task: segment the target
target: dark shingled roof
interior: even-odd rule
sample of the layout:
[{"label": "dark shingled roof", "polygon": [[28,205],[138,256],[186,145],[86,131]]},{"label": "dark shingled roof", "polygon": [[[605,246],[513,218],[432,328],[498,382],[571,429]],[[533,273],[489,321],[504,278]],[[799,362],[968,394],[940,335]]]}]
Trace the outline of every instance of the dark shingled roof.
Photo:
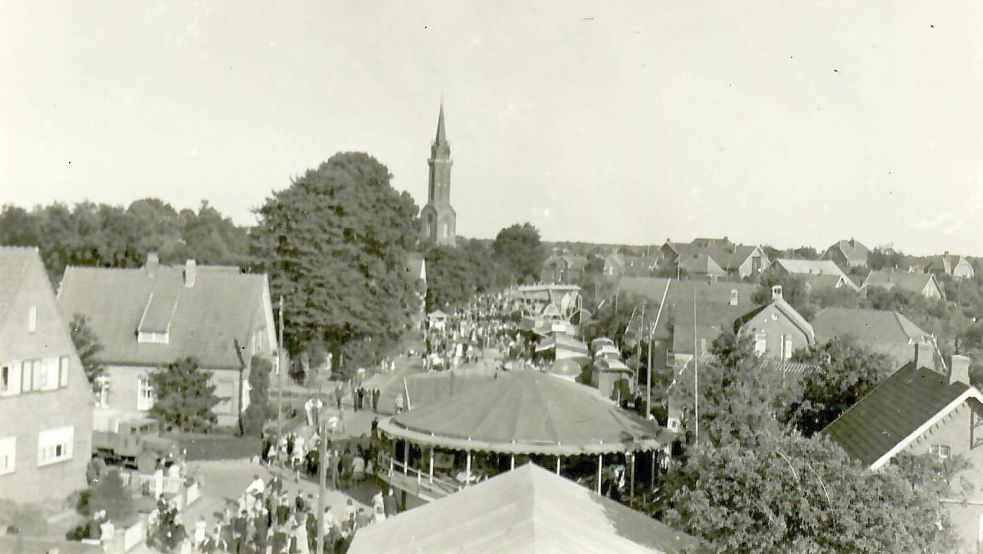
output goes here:
[{"label": "dark shingled roof", "polygon": [[907,272],[888,270],[875,270],[869,274],[864,283],[864,287],[880,287],[889,289],[895,287],[912,292],[921,294],[929,283],[931,281],[935,282],[941,294],[942,292],[941,287],[936,283],[934,275],[927,273]]},{"label": "dark shingled roof", "polygon": [[821,310],[815,315],[812,324],[816,332],[817,340],[823,341],[850,334],[859,340],[886,343],[910,344],[924,341],[930,338],[930,334],[924,331],[900,313],[893,311],[887,311],[833,307]]},{"label": "dark shingled roof", "polygon": [[[149,276],[147,269],[111,269],[68,266],[59,289],[58,301],[67,319],[78,313],[84,315],[104,348],[97,356],[100,363],[162,366],[188,356],[195,356],[203,367],[214,369],[236,369],[240,367],[233,340],[237,339],[243,349],[247,348],[253,331],[264,327],[264,295],[267,291],[266,276],[259,274],[243,274],[235,267],[197,266],[194,287],[185,287],[184,266],[160,266]],[[143,331],[169,332],[169,344],[137,343],[137,333],[142,324]],[[243,352],[248,362],[249,353]]]},{"label": "dark shingled roof", "polygon": [[966,383],[957,382],[950,384],[948,377],[930,369],[918,368],[911,362],[879,383],[868,395],[859,401],[822,431],[842,446],[847,453],[870,466],[911,435],[917,429],[939,413],[971,388]]}]

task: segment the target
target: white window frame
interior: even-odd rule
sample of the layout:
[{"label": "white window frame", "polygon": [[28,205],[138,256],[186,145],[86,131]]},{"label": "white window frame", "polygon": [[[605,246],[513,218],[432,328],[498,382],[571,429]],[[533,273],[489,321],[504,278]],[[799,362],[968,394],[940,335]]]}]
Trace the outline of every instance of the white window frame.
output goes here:
[{"label": "white window frame", "polygon": [[109,408],[109,398],[111,382],[109,375],[101,375],[96,378],[95,405],[96,408]]},{"label": "white window frame", "polygon": [[73,456],[74,436],[74,426],[65,426],[62,427],[44,430],[38,433],[38,466],[42,467],[70,460]]},{"label": "white window frame", "polygon": [[792,356],[794,349],[794,340],[792,335],[786,335],[782,334],[782,360],[790,360]]},{"label": "white window frame", "polygon": [[35,360],[22,360],[20,363],[22,392],[31,392],[35,390],[34,384],[36,379],[35,374],[38,368],[37,361]]},{"label": "white window frame", "polygon": [[154,406],[155,398],[153,388],[150,382],[149,376],[143,375],[138,378],[137,389],[137,395],[136,406],[138,411],[148,411]]},{"label": "white window frame", "polygon": [[929,455],[937,456],[940,461],[943,461],[951,457],[951,448],[949,445],[939,444],[934,444],[929,446]]},{"label": "white window frame", "polygon": [[760,357],[764,356],[767,352],[767,334],[765,330],[760,330],[755,333],[754,350],[754,354],[756,357]]},{"label": "white window frame", "polygon": [[16,436],[0,437],[0,475],[9,474],[14,472],[16,468]]}]

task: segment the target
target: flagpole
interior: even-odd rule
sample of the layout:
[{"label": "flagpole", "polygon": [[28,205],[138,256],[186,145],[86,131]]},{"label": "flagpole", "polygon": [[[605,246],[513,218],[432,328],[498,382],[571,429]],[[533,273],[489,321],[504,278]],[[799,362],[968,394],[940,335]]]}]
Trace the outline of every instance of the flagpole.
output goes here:
[{"label": "flagpole", "polygon": [[283,378],[283,334],[283,296],[280,294],[278,307],[279,323],[278,343],[277,354],[277,441],[279,441],[282,435],[282,400]]}]

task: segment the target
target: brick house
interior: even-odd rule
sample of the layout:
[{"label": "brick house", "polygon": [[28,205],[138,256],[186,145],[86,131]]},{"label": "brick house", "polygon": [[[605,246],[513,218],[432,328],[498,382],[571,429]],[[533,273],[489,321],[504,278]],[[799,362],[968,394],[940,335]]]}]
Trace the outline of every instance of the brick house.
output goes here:
[{"label": "brick house", "polygon": [[220,403],[213,409],[220,425],[234,425],[249,403],[248,386],[249,365],[254,354],[273,360],[276,355],[276,338],[268,280],[266,274],[244,274],[236,267],[198,266],[192,259],[182,266],[163,266],[154,254],[150,254],[144,267],[135,269],[112,269],[81,267],[67,267],[58,294],[58,300],[64,313],[84,315],[104,348],[96,356],[107,372],[97,395],[96,416],[101,421],[111,415],[124,419],[145,416],[155,401],[149,374],[187,356],[197,358],[200,368],[210,373]]},{"label": "brick house", "polygon": [[0,497],[21,502],[60,502],[73,492],[86,486],[85,468],[91,457],[93,399],[91,390],[70,335],[69,326],[59,307],[38,251],[34,248],[0,247],[0,391]]},{"label": "brick house", "polygon": [[772,301],[741,316],[734,323],[734,329],[737,334],[752,337],[755,355],[764,358],[782,360],[790,360],[794,352],[814,345],[816,341],[813,326],[788,303],[783,298],[782,287],[777,285],[772,288]]},{"label": "brick house", "polygon": [[[948,375],[933,370],[913,361],[882,381],[866,396],[845,412],[823,431],[850,455],[875,472],[900,455],[929,455],[942,463],[954,456],[959,456],[969,461],[969,467],[954,477],[952,497],[940,499],[948,510],[954,530],[959,537],[959,552],[979,552],[983,545],[983,394],[969,383],[969,357],[951,356]],[[964,478],[973,486],[970,492],[959,485]]]}]

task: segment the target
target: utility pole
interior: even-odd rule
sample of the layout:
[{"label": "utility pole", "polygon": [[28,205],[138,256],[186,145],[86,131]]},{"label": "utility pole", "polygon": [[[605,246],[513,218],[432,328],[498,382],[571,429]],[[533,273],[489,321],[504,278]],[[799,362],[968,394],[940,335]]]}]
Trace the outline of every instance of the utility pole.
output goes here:
[{"label": "utility pole", "polygon": [[694,287],[693,292],[693,309],[694,321],[693,325],[694,339],[694,431],[695,445],[699,447],[699,408],[698,379],[699,357],[699,346],[697,334],[696,313],[696,291]]},{"label": "utility pole", "polygon": [[278,307],[279,323],[278,343],[277,354],[277,380],[278,384],[277,389],[277,440],[279,446],[279,441],[282,435],[282,400],[283,378],[283,370],[282,366],[283,358],[283,296],[280,294]]}]

